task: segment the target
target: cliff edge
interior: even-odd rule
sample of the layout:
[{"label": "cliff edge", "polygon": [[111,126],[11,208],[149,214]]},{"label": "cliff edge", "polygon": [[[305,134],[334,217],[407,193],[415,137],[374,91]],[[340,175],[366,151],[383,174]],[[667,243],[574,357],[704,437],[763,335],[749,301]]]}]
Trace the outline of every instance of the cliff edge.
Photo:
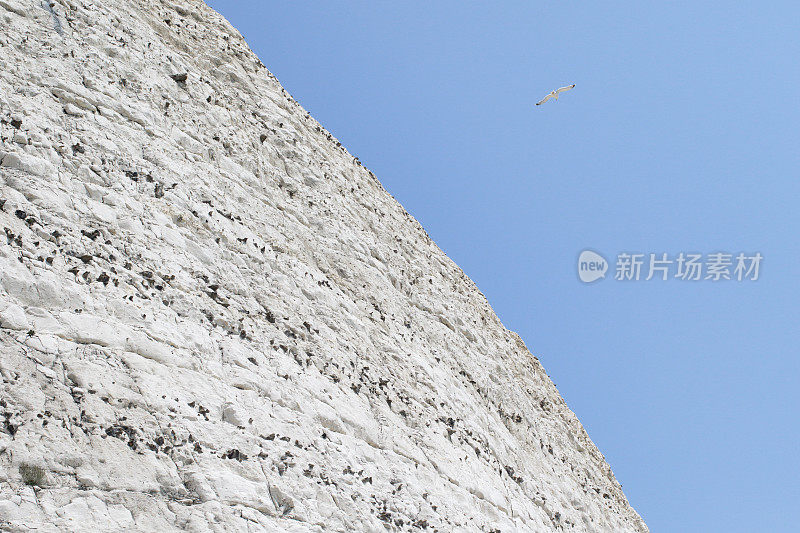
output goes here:
[{"label": "cliff edge", "polygon": [[143,0],[0,0],[0,428],[0,528],[12,531],[595,531],[648,531],[628,502],[610,469],[544,371],[516,334],[506,330],[476,287],[362,164],[293,100],[226,21],[202,2]]}]

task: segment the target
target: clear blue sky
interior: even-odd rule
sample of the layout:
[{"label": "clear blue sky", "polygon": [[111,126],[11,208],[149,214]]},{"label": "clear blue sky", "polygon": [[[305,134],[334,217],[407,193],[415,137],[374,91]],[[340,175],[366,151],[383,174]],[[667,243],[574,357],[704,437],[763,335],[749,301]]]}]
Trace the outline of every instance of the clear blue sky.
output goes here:
[{"label": "clear blue sky", "polygon": [[[612,467],[631,502],[655,532],[795,532],[800,522],[800,329],[798,322],[800,247],[800,47],[798,2],[502,2],[265,2],[261,0],[213,0],[208,3],[228,18],[289,92],[372,170],[385,186],[480,287],[506,326],[518,332],[541,361]],[[585,247],[600,251],[613,262],[618,252],[761,252],[765,259],[757,282],[621,282],[607,279],[583,286],[576,276],[576,258]],[[532,105],[551,89],[571,83],[578,86],[555,103]]]}]

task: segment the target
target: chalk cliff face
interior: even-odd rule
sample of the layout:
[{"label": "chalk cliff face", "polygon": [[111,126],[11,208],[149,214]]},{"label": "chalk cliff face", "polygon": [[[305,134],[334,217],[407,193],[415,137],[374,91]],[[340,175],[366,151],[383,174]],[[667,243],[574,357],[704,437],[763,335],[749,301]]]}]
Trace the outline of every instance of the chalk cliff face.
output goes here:
[{"label": "chalk cliff face", "polygon": [[646,531],[606,463],[537,361],[515,334],[505,329],[477,288],[351,154],[291,98],[224,19],[198,0],[0,0],[0,420],[0,528],[16,531],[549,531]]}]

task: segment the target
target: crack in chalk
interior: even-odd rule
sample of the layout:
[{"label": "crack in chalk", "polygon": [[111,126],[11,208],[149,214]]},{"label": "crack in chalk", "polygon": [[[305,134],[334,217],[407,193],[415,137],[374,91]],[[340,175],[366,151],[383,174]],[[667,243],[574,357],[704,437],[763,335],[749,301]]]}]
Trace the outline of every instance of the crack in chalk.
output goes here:
[{"label": "crack in chalk", "polygon": [[57,13],[55,12],[54,5],[50,0],[40,0],[43,7],[49,11],[53,18],[53,22],[54,28],[57,33],[62,36],[64,35],[62,25]]}]

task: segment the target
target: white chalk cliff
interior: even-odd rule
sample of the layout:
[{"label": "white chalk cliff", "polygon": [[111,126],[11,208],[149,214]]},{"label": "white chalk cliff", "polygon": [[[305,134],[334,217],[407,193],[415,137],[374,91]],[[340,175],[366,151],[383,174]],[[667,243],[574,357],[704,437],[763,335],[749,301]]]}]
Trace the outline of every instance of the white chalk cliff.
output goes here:
[{"label": "white chalk cliff", "polygon": [[647,531],[606,463],[537,360],[516,335],[504,328],[479,290],[353,156],[292,99],[225,20],[199,0],[0,0],[0,529],[12,531],[595,531]]}]

